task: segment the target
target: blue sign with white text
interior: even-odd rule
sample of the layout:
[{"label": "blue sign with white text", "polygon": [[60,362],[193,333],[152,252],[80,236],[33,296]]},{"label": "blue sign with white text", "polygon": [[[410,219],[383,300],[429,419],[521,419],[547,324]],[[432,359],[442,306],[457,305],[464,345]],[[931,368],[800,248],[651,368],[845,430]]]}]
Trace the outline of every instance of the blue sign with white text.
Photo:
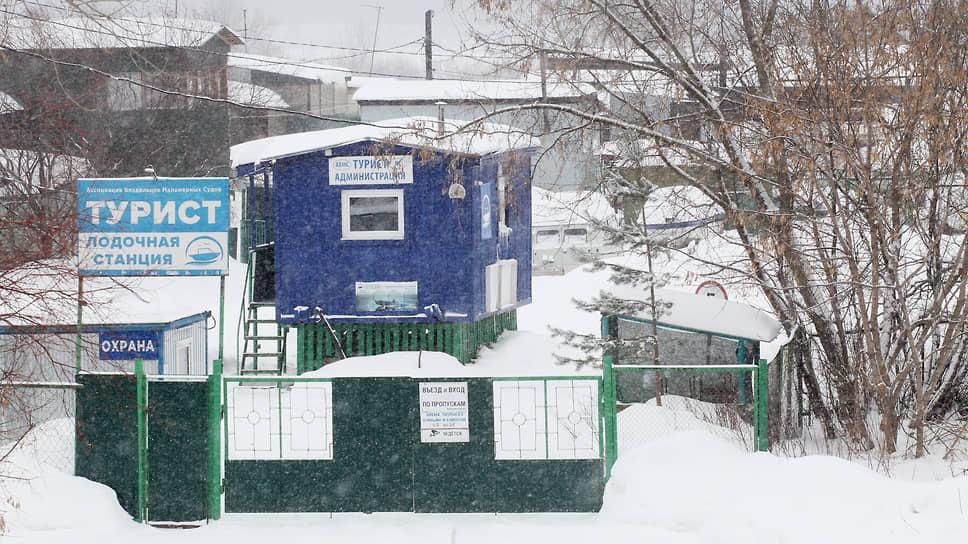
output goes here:
[{"label": "blue sign with white text", "polygon": [[117,331],[113,332],[103,332],[99,334],[99,360],[133,360],[139,358],[146,360],[157,360],[159,356],[159,331]]},{"label": "blue sign with white text", "polygon": [[128,178],[124,179],[78,179],[79,274],[84,275],[227,275],[228,269],[229,190],[227,178]]}]

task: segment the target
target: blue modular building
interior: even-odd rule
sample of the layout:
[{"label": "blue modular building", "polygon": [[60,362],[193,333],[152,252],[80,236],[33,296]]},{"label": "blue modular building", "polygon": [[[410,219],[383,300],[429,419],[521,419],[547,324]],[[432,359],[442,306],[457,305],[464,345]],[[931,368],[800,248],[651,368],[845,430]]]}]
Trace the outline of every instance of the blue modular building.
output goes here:
[{"label": "blue modular building", "polygon": [[[506,127],[487,126],[482,130],[442,136],[440,120],[406,119],[255,140],[232,147],[237,176],[249,181],[250,210],[257,209],[256,193],[272,200],[263,205],[272,241],[255,252],[255,300],[272,301],[278,324],[297,327],[300,370],[315,368],[341,348],[347,353],[370,354],[388,351],[426,349],[450,352],[467,363],[478,346],[515,324],[515,309],[531,300],[531,155],[536,143],[529,137],[517,137]],[[250,211],[244,221],[255,220]]]}]

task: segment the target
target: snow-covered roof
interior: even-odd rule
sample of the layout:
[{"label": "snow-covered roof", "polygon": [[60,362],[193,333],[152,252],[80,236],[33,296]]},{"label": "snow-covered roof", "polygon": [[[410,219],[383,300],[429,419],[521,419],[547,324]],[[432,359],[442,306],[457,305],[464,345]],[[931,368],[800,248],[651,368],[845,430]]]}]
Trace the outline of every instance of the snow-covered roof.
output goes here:
[{"label": "snow-covered roof", "polygon": [[233,81],[228,81],[228,97],[230,101],[244,104],[282,108],[289,108],[290,106],[279,94],[268,88],[243,82]]},{"label": "snow-covered roof", "polygon": [[[85,303],[82,322],[87,325],[138,323],[167,323],[206,311],[218,316],[219,306],[219,281],[211,276],[177,276],[113,277],[87,276],[82,283]],[[27,263],[21,267],[6,272],[8,285],[16,285],[18,289],[0,289],[0,315],[3,326],[56,325],[76,323],[78,283],[77,262],[71,259]],[[226,288],[232,293],[241,293],[246,276],[245,266],[230,258],[230,273]],[[227,324],[235,324],[235,320],[227,320]]]},{"label": "snow-covered roof", "polygon": [[149,17],[145,18],[71,18],[40,21],[33,19],[14,19],[6,21],[5,40],[8,47],[27,49],[87,49],[177,47],[197,47],[217,38],[229,45],[238,45],[243,43],[240,37],[226,26],[216,22],[200,20]]},{"label": "snow-covered roof", "polygon": [[391,141],[402,145],[427,148],[456,153],[480,156],[517,149],[537,148],[539,143],[536,139],[517,130],[503,125],[488,123],[476,130],[454,133],[459,127],[451,123],[445,125],[444,137],[438,136],[438,120],[426,117],[415,117],[383,121],[372,124],[362,124],[339,128],[275,136],[238,144],[231,147],[230,152],[232,166],[255,164],[286,157],[304,154],[354,143]]},{"label": "snow-covered roof", "polygon": [[586,223],[590,220],[605,221],[612,219],[618,219],[619,215],[610,204],[605,196],[600,193],[591,191],[551,191],[537,187],[532,187],[532,223],[534,227],[568,225]]},{"label": "snow-covered roof", "polygon": [[228,57],[228,65],[232,67],[250,70],[267,72],[329,83],[343,83],[352,72],[344,68],[303,61],[244,53],[230,53]]},{"label": "snow-covered roof", "polygon": [[[662,305],[657,322],[664,325],[701,331],[727,336],[767,342],[776,338],[782,331],[781,325],[772,315],[740,302],[659,288],[655,288],[656,301]],[[648,290],[627,285],[614,285],[609,288],[608,294],[624,300],[650,302],[650,295]],[[653,320],[649,310],[626,316],[647,321]]]},{"label": "snow-covered roof", "polygon": [[[577,87],[569,83],[549,83],[543,96],[540,81],[520,80],[485,81],[447,80],[404,80],[389,78],[368,78],[354,95],[354,100],[360,103],[371,102],[404,101],[508,101],[538,100],[544,96],[555,99],[568,98],[579,98],[596,92],[591,86]],[[357,83],[354,78],[349,85],[356,87]]]}]

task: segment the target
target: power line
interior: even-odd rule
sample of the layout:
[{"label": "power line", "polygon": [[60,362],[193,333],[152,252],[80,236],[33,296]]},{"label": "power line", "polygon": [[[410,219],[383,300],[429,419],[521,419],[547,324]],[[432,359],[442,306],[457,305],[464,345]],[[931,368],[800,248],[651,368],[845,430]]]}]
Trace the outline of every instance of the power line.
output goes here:
[{"label": "power line", "polygon": [[[0,12],[34,21],[92,33],[115,37],[119,37],[118,33],[112,32],[106,28],[96,29],[71,24],[64,20],[48,19],[32,15],[19,13],[6,9],[0,8]],[[435,47],[446,53],[445,57],[451,60],[462,59],[473,61],[498,69],[508,68],[505,64],[490,61],[487,59],[501,59],[501,57],[472,56],[460,51],[456,51],[434,43]],[[315,69],[320,67],[312,65],[314,61],[299,61],[269,58],[262,56],[251,56],[244,53],[229,52],[227,56],[272,64]],[[323,48],[340,49],[359,53],[340,58],[350,58],[373,53],[370,49],[340,47],[302,42],[249,37],[253,40]],[[126,22],[184,31],[198,31],[198,28],[166,24],[149,20],[118,17],[107,19],[113,23]],[[197,52],[213,55],[222,55],[223,53],[191,46],[177,46],[162,42],[153,41],[132,35],[127,37],[140,40],[143,44]],[[460,71],[448,70],[437,68],[438,72],[460,79],[482,82],[503,82],[508,80],[481,77],[477,74],[470,75]],[[393,50],[422,43],[423,38],[417,38],[409,42],[375,52],[423,57],[423,53],[417,52],[412,53]],[[422,75],[394,74],[379,72],[369,72],[369,76],[403,79],[423,79]],[[25,0],[25,3],[63,10],[68,8],[33,1]],[[335,69],[352,73],[357,71],[348,68],[334,67]]]},{"label": "power line", "polygon": [[[53,20],[14,12],[0,7],[0,13],[12,15],[28,20],[54,25],[76,30],[118,38],[124,38],[137,39],[142,43],[146,45],[197,52],[212,55],[223,55],[223,53],[195,47],[174,45],[167,43],[150,40],[132,35],[124,36],[106,29],[94,29],[71,24],[63,20]],[[418,79],[419,76],[383,73],[374,73],[370,75],[399,78],[411,78]],[[163,25],[158,23],[147,23],[162,28],[169,28],[177,30],[199,31],[191,28]],[[305,63],[291,62],[283,62],[279,64],[288,64],[310,68],[314,67]],[[416,39],[412,41],[397,47],[401,47],[419,43],[422,39]],[[228,53],[238,58],[246,58],[244,54]],[[132,23],[144,24],[146,21],[132,20],[128,19]],[[56,49],[56,47],[41,47],[37,49]],[[370,50],[359,50],[363,53],[370,54]],[[410,53],[396,52],[398,54],[414,55]],[[379,52],[396,53],[388,50]],[[263,60],[256,57],[252,60]],[[344,70],[354,72],[350,68]],[[111,19],[116,21],[121,19]]]},{"label": "power line", "polygon": [[[307,42],[252,36],[248,36],[247,40],[275,44],[347,51],[353,54],[313,58],[310,62],[347,60],[374,53],[398,55],[423,58],[425,53],[419,50],[411,52],[397,50],[423,42],[421,37],[395,46],[377,50],[371,49],[347,47]],[[474,48],[457,51],[435,42],[431,45],[444,53],[443,57],[453,61],[457,59],[469,60],[497,68],[506,68],[505,57],[495,56],[473,56],[466,53]],[[143,18],[117,17],[105,17],[112,22],[127,22],[185,31],[197,31],[197,29],[180,26],[166,22],[162,23]],[[70,25],[65,22],[21,14],[6,10],[0,10],[6,13],[45,23],[62,25],[70,28],[109,35],[117,35],[109,30],[98,30]],[[78,11],[61,5],[54,5],[34,0],[23,0],[23,3],[62,11],[72,14],[78,14]],[[407,78],[417,78],[421,76],[375,72],[371,70],[369,74],[375,76]],[[440,71],[446,73],[467,77],[461,71]],[[173,47],[167,44],[154,43],[161,46]],[[290,62],[295,66],[301,66],[296,62]],[[193,49],[209,53],[213,52],[198,49]],[[174,19],[183,21],[188,19]],[[478,79],[476,73],[473,78]]]},{"label": "power line", "polygon": [[[358,54],[335,58],[349,58],[373,53],[406,55],[411,56],[422,56],[422,52],[395,51],[423,40],[419,38],[399,45],[382,49],[349,47],[323,44],[254,36],[247,36],[247,40],[283,45],[299,46],[352,52]],[[113,22],[126,22],[179,30],[192,31],[198,31],[196,29],[152,21],[150,19],[121,17],[108,17],[107,19]],[[77,14],[78,12],[68,7],[48,4],[29,0],[22,0],[23,3],[60,10],[72,14]],[[1,10],[6,13],[23,17],[28,19],[56,24],[62,24],[56,20],[21,14],[6,10]],[[79,30],[85,30],[113,35],[108,31],[98,31],[81,27],[74,27],[65,25]]]},{"label": "power line", "polygon": [[0,49],[8,52],[31,56],[53,64],[84,70],[116,81],[125,82],[135,86],[171,96],[177,96],[185,98],[218,104],[224,104],[246,109],[276,112],[297,115],[315,119],[340,123],[352,122],[356,124],[375,126],[386,126],[374,123],[316,114],[309,112],[289,109],[272,106],[262,106],[237,102],[227,99],[199,95],[163,88],[126,77],[112,74],[88,65],[51,58],[34,51],[17,49],[0,43]]}]

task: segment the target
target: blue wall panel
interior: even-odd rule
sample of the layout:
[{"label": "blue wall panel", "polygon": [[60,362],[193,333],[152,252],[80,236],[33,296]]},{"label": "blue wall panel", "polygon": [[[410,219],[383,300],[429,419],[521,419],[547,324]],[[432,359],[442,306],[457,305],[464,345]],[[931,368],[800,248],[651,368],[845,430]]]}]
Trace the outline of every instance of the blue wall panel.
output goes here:
[{"label": "blue wall panel", "polygon": [[[293,323],[308,321],[317,305],[335,322],[364,322],[352,316],[373,316],[370,322],[431,321],[422,311],[426,305],[436,304],[451,315],[446,320],[471,321],[484,316],[484,267],[502,257],[519,259],[518,300],[522,303],[530,302],[530,198],[529,165],[526,155],[512,178],[514,193],[513,231],[509,241],[512,251],[499,254],[500,236],[481,241],[481,211],[479,191],[474,190],[474,182],[496,180],[498,162],[510,156],[484,157],[485,168],[478,168],[480,158],[399,147],[381,150],[382,154],[413,154],[414,183],[375,185],[329,185],[329,156],[316,152],[278,160],[273,167],[275,216],[276,304],[278,322]],[[341,190],[370,189],[401,189],[404,195],[405,236],[403,240],[342,240],[341,219]],[[414,282],[418,283],[417,311],[378,314],[356,311],[356,282]],[[358,143],[330,149],[332,157],[372,155],[374,143]],[[450,199],[446,191],[453,181],[462,181],[468,192],[465,199]],[[304,306],[308,311],[295,310]]]}]

